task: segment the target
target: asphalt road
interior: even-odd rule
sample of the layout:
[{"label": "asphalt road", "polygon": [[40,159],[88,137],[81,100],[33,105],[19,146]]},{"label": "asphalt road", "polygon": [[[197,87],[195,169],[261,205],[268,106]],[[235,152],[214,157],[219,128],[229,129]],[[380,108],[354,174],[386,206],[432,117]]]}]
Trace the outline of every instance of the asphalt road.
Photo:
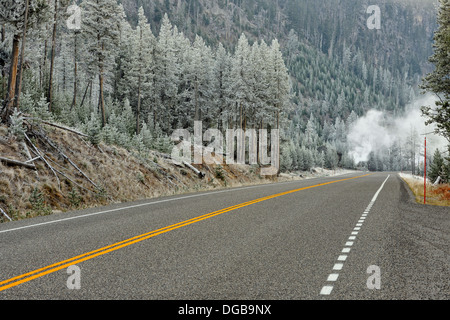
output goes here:
[{"label": "asphalt road", "polygon": [[[341,176],[170,197],[55,215],[0,225],[0,300],[8,299],[83,300],[87,299],[210,300],[396,299],[450,299],[450,228],[449,209],[415,204],[410,192],[396,173],[379,173],[361,177],[361,173]],[[69,289],[70,284],[79,284],[79,289]],[[75,265],[77,269],[68,273],[69,265]]]}]

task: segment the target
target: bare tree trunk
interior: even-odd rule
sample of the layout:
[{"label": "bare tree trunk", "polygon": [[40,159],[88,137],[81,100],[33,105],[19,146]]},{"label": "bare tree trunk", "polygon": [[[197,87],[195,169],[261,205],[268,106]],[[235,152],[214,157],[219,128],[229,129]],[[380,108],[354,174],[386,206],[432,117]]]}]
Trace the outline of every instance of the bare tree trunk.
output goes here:
[{"label": "bare tree trunk", "polygon": [[[244,159],[245,161],[245,132],[242,132],[241,139],[241,141],[237,143],[241,143],[241,149],[237,151],[241,153],[237,156],[238,162],[240,159]],[[239,110],[240,115],[239,124],[239,129],[243,131],[244,129],[244,112],[242,104],[242,102],[240,102],[239,105]]]},{"label": "bare tree trunk", "polygon": [[195,85],[195,92],[194,96],[195,102],[195,121],[200,121],[200,113],[198,99],[198,82],[196,78]]},{"label": "bare tree trunk", "polygon": [[49,82],[47,99],[48,105],[48,109],[51,113],[52,109],[53,87],[52,83],[53,81],[53,74],[55,55],[56,36],[57,26],[57,18],[58,0],[55,0],[54,11],[55,9],[54,16],[53,26],[52,41],[51,58],[50,71]]},{"label": "bare tree trunk", "polygon": [[239,105],[239,129],[243,129],[243,113],[242,102],[240,102]]},{"label": "bare tree trunk", "polygon": [[99,72],[99,103],[98,107],[100,114],[101,112],[102,127],[103,129],[106,125],[106,116],[104,100],[104,63],[103,56],[104,48],[104,44],[101,40],[101,35],[97,33],[97,41],[100,53],[99,56],[98,60]]},{"label": "bare tree trunk", "polygon": [[13,38],[12,51],[12,57],[11,62],[7,96],[5,102],[1,115],[3,122],[8,122],[8,118],[12,113],[14,102],[14,98],[16,86],[17,78],[17,74],[19,55],[19,50],[20,36],[16,34]]},{"label": "bare tree trunk", "polygon": [[[277,169],[277,177],[280,173],[280,168],[279,164],[280,158],[280,144],[278,141],[277,146],[277,152],[276,150],[277,158],[277,163],[275,163],[275,165]],[[281,129],[280,128],[280,109],[278,106],[277,111],[277,130]],[[271,142],[273,148],[273,143],[275,142]]]},{"label": "bare tree trunk", "polygon": [[[47,57],[48,41],[47,37],[48,35],[48,25],[46,25],[44,34],[45,34],[44,48],[43,53],[43,61],[41,66],[40,64],[40,89],[42,89],[46,84],[46,71],[47,61],[48,55]],[[50,1],[52,0],[47,0],[47,4],[50,5]]]},{"label": "bare tree trunk", "polygon": [[140,122],[141,104],[141,74],[139,74],[138,79],[138,101],[137,106],[136,125],[136,134],[139,135],[140,133]]},{"label": "bare tree trunk", "polygon": [[262,138],[260,134],[260,133],[263,128],[263,118],[261,118],[260,121],[259,125],[259,129],[257,132],[258,137],[257,144],[258,144],[257,149],[257,158],[258,164],[261,164],[262,162],[262,156],[260,152],[260,148],[261,148],[263,141],[262,143]]},{"label": "bare tree trunk", "polygon": [[72,103],[71,108],[76,107],[77,101],[77,77],[77,67],[78,69],[77,60],[77,37],[78,33],[79,32],[75,31],[74,38],[74,88],[73,99]]},{"label": "bare tree trunk", "polygon": [[140,133],[140,124],[141,104],[141,97],[142,77],[142,47],[143,35],[143,31],[141,28],[139,38],[140,38],[139,45],[139,49],[140,53],[139,56],[139,60],[140,68],[139,66],[138,85],[138,99],[137,106],[136,125],[136,134],[139,135]]},{"label": "bare tree trunk", "polygon": [[42,89],[46,84],[47,76],[46,72],[47,70],[47,64],[48,52],[47,54],[48,48],[48,39],[46,39],[44,45],[44,53],[43,58],[44,58],[42,66],[42,81],[41,85]]},{"label": "bare tree trunk", "polygon": [[91,80],[91,84],[89,90],[89,106],[93,105],[92,104],[93,88],[93,80]]},{"label": "bare tree trunk", "polygon": [[62,88],[64,96],[66,93],[67,86],[66,69],[66,58],[67,57],[63,56],[63,83]]},{"label": "bare tree trunk", "polygon": [[89,88],[92,88],[92,80],[90,80],[87,85],[80,105],[80,109],[82,107],[86,98]]},{"label": "bare tree trunk", "polygon": [[2,157],[0,157],[0,162],[4,162],[11,165],[24,167],[29,169],[36,170],[36,168],[34,164],[33,163],[29,163],[16,160]]},{"label": "bare tree trunk", "polygon": [[18,73],[18,82],[16,90],[16,98],[15,105],[18,110],[20,106],[20,98],[22,87],[22,77],[23,71],[24,55],[25,49],[26,37],[28,18],[29,4],[29,0],[26,0],[25,14],[24,21],[24,28],[22,38],[22,43],[20,55],[20,63]]},{"label": "bare tree trunk", "polygon": [[99,78],[99,94],[100,92],[99,99],[99,110],[101,114],[102,126],[102,128],[105,127],[106,123],[106,115],[104,101],[104,82],[103,67],[100,71]]},{"label": "bare tree trunk", "polygon": [[[0,64],[2,79],[2,85],[3,97],[4,101],[6,97],[6,84],[5,80],[6,76],[5,67],[5,62],[2,57],[1,59],[0,57]],[[4,24],[0,27],[2,27],[1,32],[1,43],[4,43],[5,39],[5,26]]]}]

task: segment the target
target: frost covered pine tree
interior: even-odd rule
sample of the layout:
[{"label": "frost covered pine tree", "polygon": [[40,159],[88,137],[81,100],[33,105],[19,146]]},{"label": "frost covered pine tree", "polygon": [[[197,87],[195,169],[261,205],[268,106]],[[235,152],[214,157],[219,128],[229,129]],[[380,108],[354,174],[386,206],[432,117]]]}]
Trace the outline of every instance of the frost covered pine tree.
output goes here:
[{"label": "frost covered pine tree", "polygon": [[439,178],[437,177],[441,177],[441,179],[445,179],[445,165],[444,158],[443,158],[439,149],[436,149],[435,154],[434,152],[433,160],[429,168],[428,175],[430,181],[434,182]]},{"label": "frost covered pine tree", "polygon": [[154,64],[153,57],[154,46],[156,45],[156,41],[142,7],[140,7],[138,13],[138,24],[132,35],[130,64],[126,71],[125,77],[130,88],[130,94],[136,95],[136,98],[131,100],[136,102],[136,134],[139,135],[141,127],[141,123],[142,103],[147,94],[151,94],[152,90]]},{"label": "frost covered pine tree", "polygon": [[[289,109],[290,101],[290,96],[291,86],[288,71],[285,65],[278,41],[276,39],[272,41],[269,54],[269,66],[268,73],[269,81],[270,103],[273,107],[276,121],[275,128],[280,129],[280,117],[281,113]],[[279,168],[279,163],[274,163],[275,167]],[[279,149],[277,154],[280,154]]]},{"label": "frost covered pine tree", "polygon": [[[216,80],[213,75],[213,58],[211,49],[206,45],[203,39],[199,36],[197,36],[193,44],[193,49],[191,50],[192,56],[191,72],[193,80],[193,95],[195,115],[194,116],[194,121],[206,121],[205,125],[207,128],[212,121],[211,115],[215,113],[213,107],[214,103],[213,98],[213,93],[214,83]],[[208,117],[208,120],[203,118]]]},{"label": "frost covered pine tree", "polygon": [[215,102],[217,109],[217,128],[220,130],[224,129],[224,122],[226,122],[227,115],[227,111],[230,105],[230,99],[227,92],[227,86],[230,80],[229,79],[231,64],[231,59],[229,54],[220,42],[215,54],[215,59],[214,66],[213,75],[216,80],[215,85],[214,92]]},{"label": "frost covered pine tree", "polygon": [[269,75],[270,91],[272,99],[272,106],[274,107],[276,122],[276,128],[280,129],[280,113],[287,109],[289,105],[290,97],[290,81],[288,71],[285,65],[278,40],[273,40],[270,48],[269,63]]},{"label": "frost covered pine tree", "polygon": [[151,149],[153,146],[153,136],[150,129],[149,130],[148,126],[146,122],[142,122],[142,127],[140,131],[140,135],[142,136],[142,140],[144,144],[147,149]]},{"label": "frost covered pine tree", "polygon": [[347,129],[351,128],[358,120],[358,117],[354,110],[353,109],[347,119]]},{"label": "frost covered pine tree", "polygon": [[255,43],[252,49],[252,53],[251,57],[254,80],[254,88],[255,108],[254,112],[256,124],[256,127],[263,129],[265,124],[269,122],[273,116],[270,111],[269,96],[269,75],[268,71],[269,67],[267,63],[269,56],[269,48],[263,39],[260,44]]},{"label": "frost covered pine tree", "polygon": [[246,36],[242,34],[238,42],[235,53],[233,57],[231,70],[229,92],[232,97],[234,106],[232,114],[237,115],[238,128],[243,130],[244,126],[245,109],[249,106],[250,102],[249,94],[250,92],[249,79],[251,75],[250,70],[250,48]]},{"label": "frost covered pine tree", "polygon": [[10,135],[15,136],[18,140],[22,140],[26,131],[26,130],[23,125],[24,118],[22,114],[16,109],[14,109],[14,111],[10,117],[10,124],[11,124],[8,131],[9,131]]},{"label": "frost covered pine tree", "polygon": [[89,139],[89,141],[93,144],[91,145],[97,146],[100,144],[101,140],[101,134],[100,121],[96,112],[92,112],[91,115],[89,122],[86,125],[86,131],[88,135]]},{"label": "frost covered pine tree", "polygon": [[316,128],[315,119],[312,113],[311,114],[310,118],[308,121],[305,131],[305,141],[307,149],[316,148],[318,143],[319,137],[317,133]]},{"label": "frost covered pine tree", "polygon": [[439,0],[440,4],[438,14],[438,19],[439,27],[434,36],[434,54],[430,57],[429,61],[433,63],[435,67],[434,71],[427,75],[423,80],[422,89],[435,93],[440,98],[436,104],[436,108],[432,108],[428,106],[422,108],[422,114],[428,117],[427,124],[436,124],[436,133],[442,135],[450,142],[450,54],[450,1],[446,0]]},{"label": "frost covered pine tree", "polygon": [[98,75],[99,83],[99,109],[101,116],[101,123],[103,128],[106,124],[105,91],[105,75],[110,67],[114,64],[114,51],[118,44],[120,27],[120,19],[121,11],[115,0],[84,0],[81,5],[84,13],[82,21],[82,28],[86,43],[87,50],[90,54],[90,58],[87,63],[93,68],[90,71]]},{"label": "frost covered pine tree", "polygon": [[123,107],[122,112],[120,116],[119,124],[117,124],[119,131],[124,134],[131,137],[136,131],[136,125],[135,118],[129,99],[126,98],[123,104]]},{"label": "frost covered pine tree", "polygon": [[172,118],[172,127],[181,128],[192,127],[195,111],[193,93],[194,92],[192,67],[193,59],[193,47],[191,41],[184,36],[183,32],[178,32],[177,26],[173,26],[173,40],[175,56],[177,68],[177,73],[176,77],[178,87],[177,102],[174,108]]},{"label": "frost covered pine tree", "polygon": [[[251,60],[250,58],[251,52],[247,37],[243,33],[238,42],[232,61],[230,76],[229,81],[228,92],[231,97],[232,105],[229,111],[229,115],[233,117],[228,120],[230,127],[233,121],[237,124],[236,129],[246,130],[246,114],[251,107],[252,99],[252,88],[251,79],[252,75],[251,68]],[[241,148],[241,153],[237,155],[237,159],[245,159],[245,148]],[[243,134],[241,144],[244,145],[245,137]],[[234,152],[234,150],[227,150],[227,152]]]},{"label": "frost covered pine tree", "polygon": [[174,111],[177,101],[178,95],[179,75],[180,67],[177,58],[175,44],[174,29],[167,15],[165,13],[162,23],[156,46],[155,59],[154,84],[155,88],[154,115],[154,122],[155,124],[159,123],[163,131],[168,132],[171,126],[171,121],[174,115]]}]

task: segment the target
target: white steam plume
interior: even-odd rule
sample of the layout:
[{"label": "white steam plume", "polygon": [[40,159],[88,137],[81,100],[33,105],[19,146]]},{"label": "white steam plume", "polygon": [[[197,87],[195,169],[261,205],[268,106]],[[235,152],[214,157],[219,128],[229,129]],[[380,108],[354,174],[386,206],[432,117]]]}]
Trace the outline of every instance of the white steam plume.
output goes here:
[{"label": "white steam plume", "polygon": [[[410,135],[412,130],[416,131],[421,140],[425,137],[423,134],[427,134],[427,144],[429,152],[434,153],[436,147],[442,151],[447,150],[448,142],[445,138],[436,135],[432,133],[435,127],[431,125],[426,127],[425,123],[426,119],[422,115],[420,108],[425,105],[434,106],[436,99],[431,94],[417,100],[413,103],[407,106],[403,115],[395,117],[385,112],[374,110],[370,110],[364,117],[360,118],[349,128],[349,132],[347,138],[350,154],[354,158],[356,163],[363,161],[368,161],[369,156],[372,151],[376,153],[391,147],[395,141],[404,144]],[[418,145],[423,141],[417,141]]]}]

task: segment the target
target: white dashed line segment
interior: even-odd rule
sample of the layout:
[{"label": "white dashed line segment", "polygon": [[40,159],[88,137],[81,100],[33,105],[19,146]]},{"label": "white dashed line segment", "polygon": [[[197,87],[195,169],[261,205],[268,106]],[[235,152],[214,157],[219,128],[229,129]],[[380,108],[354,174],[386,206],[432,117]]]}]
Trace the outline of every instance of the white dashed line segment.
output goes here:
[{"label": "white dashed line segment", "polygon": [[332,282],[337,281],[337,280],[339,276],[339,274],[333,273],[334,274],[330,274],[328,277],[327,281]]},{"label": "white dashed line segment", "polygon": [[330,295],[333,289],[333,286],[324,286],[321,291],[320,294],[323,295]]}]

